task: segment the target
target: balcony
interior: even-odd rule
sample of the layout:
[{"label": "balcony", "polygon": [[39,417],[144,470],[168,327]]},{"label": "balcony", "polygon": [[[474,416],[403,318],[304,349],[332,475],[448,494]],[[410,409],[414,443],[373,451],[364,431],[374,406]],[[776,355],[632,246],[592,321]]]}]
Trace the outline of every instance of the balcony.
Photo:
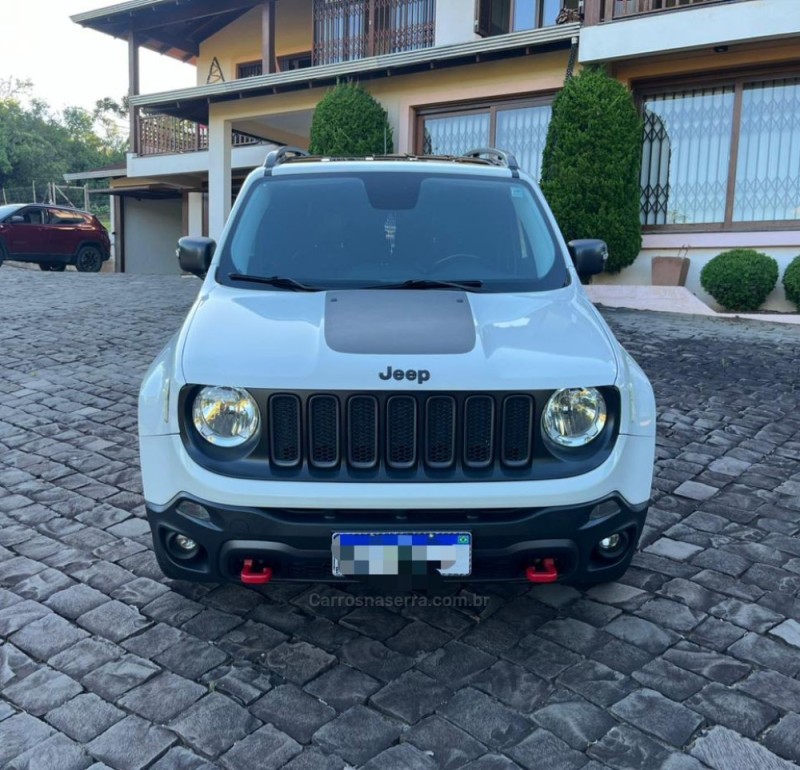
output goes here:
[{"label": "balcony", "polygon": [[433,46],[435,39],[435,0],[314,0],[313,15],[314,34],[313,65],[331,64],[374,56],[416,50]]},{"label": "balcony", "polygon": [[586,0],[585,25],[591,25],[606,22],[627,19],[645,14],[694,8],[701,6],[718,5],[731,2],[735,0]]},{"label": "balcony", "polygon": [[797,12],[798,0],[586,0],[584,26],[581,35],[579,59],[582,64],[617,61],[657,55],[667,55],[683,52],[713,53],[722,57],[731,46],[742,44],[766,44],[800,34],[800,16]]},{"label": "balcony", "polygon": [[[207,150],[209,138],[207,126],[166,115],[140,115],[137,122],[138,130],[137,155],[146,156],[189,153]],[[262,140],[234,131],[232,137],[233,148],[264,144]]]}]

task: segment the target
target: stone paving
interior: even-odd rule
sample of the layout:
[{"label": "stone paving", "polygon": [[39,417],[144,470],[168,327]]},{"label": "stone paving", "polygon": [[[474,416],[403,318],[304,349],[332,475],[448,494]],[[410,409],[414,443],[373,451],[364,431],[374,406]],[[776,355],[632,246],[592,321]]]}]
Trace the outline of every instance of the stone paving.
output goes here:
[{"label": "stone paving", "polygon": [[284,768],[291,770],[436,768],[477,770],[538,769],[768,770],[793,767],[800,757],[800,437],[797,330],[765,324],[609,310],[607,320],[654,380],[660,407],[658,462],[649,522],[633,566],[621,582],[581,592],[567,587],[492,586],[451,598],[465,606],[358,606],[359,592],[305,585],[274,585],[258,592],[235,586],[196,586],[164,580],[155,563],[143,511],[136,449],[136,391],[146,365],[179,324],[200,284],[193,279],[42,273],[3,268],[0,273],[0,767],[9,770]]}]

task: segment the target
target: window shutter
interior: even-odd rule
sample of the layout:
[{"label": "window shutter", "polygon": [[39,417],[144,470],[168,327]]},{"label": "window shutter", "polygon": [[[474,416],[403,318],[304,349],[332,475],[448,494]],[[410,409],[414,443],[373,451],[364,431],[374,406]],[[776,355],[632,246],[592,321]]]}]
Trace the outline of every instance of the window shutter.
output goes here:
[{"label": "window shutter", "polygon": [[476,0],[475,7],[475,33],[483,37],[487,37],[491,35],[492,21],[492,0]]}]

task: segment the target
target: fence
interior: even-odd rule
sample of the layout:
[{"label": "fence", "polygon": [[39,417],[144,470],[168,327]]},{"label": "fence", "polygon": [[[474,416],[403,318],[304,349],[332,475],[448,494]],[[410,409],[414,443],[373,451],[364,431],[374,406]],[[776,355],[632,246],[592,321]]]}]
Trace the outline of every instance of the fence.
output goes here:
[{"label": "fence", "polygon": [[19,203],[35,203],[56,205],[82,209],[91,212],[108,228],[110,224],[110,204],[108,196],[102,195],[90,195],[91,185],[73,186],[44,181],[35,180],[23,187],[10,187],[0,186],[0,205]]}]

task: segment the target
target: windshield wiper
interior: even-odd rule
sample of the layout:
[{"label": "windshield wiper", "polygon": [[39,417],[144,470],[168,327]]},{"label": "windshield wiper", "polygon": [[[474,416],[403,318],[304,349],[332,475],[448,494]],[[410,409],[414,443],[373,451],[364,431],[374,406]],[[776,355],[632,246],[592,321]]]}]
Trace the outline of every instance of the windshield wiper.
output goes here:
[{"label": "windshield wiper", "polygon": [[364,287],[362,288],[371,289],[399,289],[420,290],[429,289],[450,288],[468,291],[475,291],[480,290],[483,286],[483,281],[479,280],[449,281],[430,279],[412,279],[398,283],[387,283]]},{"label": "windshield wiper", "polygon": [[274,276],[271,277],[250,275],[235,273],[230,273],[227,278],[234,280],[257,283],[295,291],[306,292],[314,292],[323,291],[324,289],[317,287],[307,285],[288,277]]}]

